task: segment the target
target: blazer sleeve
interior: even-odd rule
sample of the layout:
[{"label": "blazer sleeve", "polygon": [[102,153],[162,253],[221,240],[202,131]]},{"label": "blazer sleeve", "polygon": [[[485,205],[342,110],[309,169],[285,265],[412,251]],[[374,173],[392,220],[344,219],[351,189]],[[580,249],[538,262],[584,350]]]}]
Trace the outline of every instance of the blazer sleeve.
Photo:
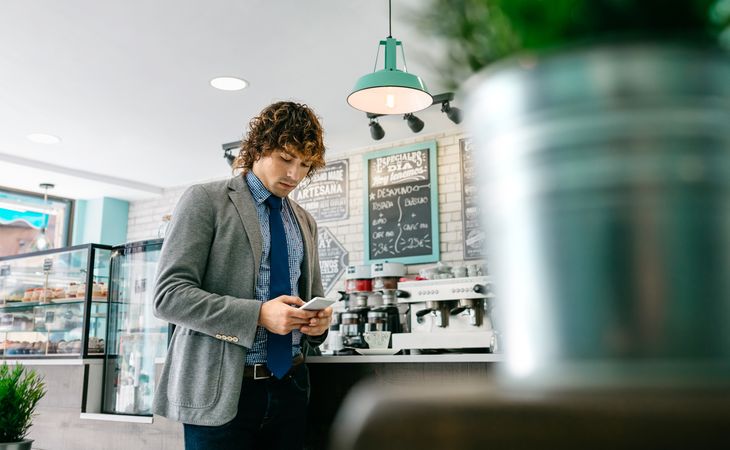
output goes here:
[{"label": "blazer sleeve", "polygon": [[[314,242],[311,263],[312,267],[311,286],[311,294],[312,298],[319,296],[324,296],[324,291],[321,276],[321,272],[319,263],[318,246],[318,238],[317,225],[314,219],[307,212],[307,217],[312,235],[312,241]],[[306,340],[313,346],[319,346],[326,340],[329,330],[326,330],[321,336],[306,336]]]},{"label": "blazer sleeve", "polygon": [[227,295],[220,295],[208,292],[201,288],[205,275],[211,247],[215,235],[216,217],[213,204],[203,186],[197,185],[188,189],[182,196],[177,205],[163,245],[158,267],[154,299],[154,315],[161,319],[220,339],[222,335],[228,342],[250,348],[254,341],[261,303],[253,299],[242,299]]}]

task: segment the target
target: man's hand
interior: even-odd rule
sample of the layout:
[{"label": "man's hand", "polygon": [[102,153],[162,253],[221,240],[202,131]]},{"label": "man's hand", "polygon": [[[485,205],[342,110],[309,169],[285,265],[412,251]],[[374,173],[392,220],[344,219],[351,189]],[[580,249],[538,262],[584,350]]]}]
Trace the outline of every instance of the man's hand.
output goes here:
[{"label": "man's hand", "polygon": [[320,311],[309,311],[297,309],[305,303],[299,297],[283,295],[263,303],[260,310],[258,324],[273,333],[283,335],[287,334],[295,329],[300,329],[314,319]]},{"label": "man's hand", "polygon": [[303,334],[313,336],[320,336],[327,330],[330,324],[333,310],[331,306],[319,311],[313,311],[316,313],[316,317],[311,318],[307,324],[300,327],[299,329]]}]

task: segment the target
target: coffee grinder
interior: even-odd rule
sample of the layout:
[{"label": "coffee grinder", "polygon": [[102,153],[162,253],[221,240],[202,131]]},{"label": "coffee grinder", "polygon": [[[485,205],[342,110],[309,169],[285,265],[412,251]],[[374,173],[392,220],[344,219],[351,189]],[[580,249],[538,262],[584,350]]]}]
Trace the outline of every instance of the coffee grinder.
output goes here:
[{"label": "coffee grinder", "polygon": [[341,354],[344,345],[343,342],[343,334],[341,329],[342,315],[349,301],[349,295],[344,291],[338,291],[339,297],[337,302],[332,306],[333,310],[330,324],[328,337],[324,344],[324,347],[333,354]]},{"label": "coffee grinder", "polygon": [[[352,348],[368,348],[368,344],[364,341],[363,334],[366,329],[367,322],[370,309],[368,305],[368,299],[372,292],[372,283],[370,266],[364,265],[357,266],[349,266],[346,271],[345,278],[345,290],[348,300],[345,304],[345,309],[341,316],[340,332],[341,332],[344,346]],[[342,349],[346,352],[349,349]]]},{"label": "coffee grinder", "polygon": [[400,310],[398,305],[397,298],[404,298],[409,295],[407,291],[398,290],[398,283],[405,274],[406,270],[405,266],[400,263],[394,263],[384,262],[371,264],[371,272],[374,292],[379,292],[382,296],[382,305],[371,308],[369,320],[375,328],[372,330],[383,331],[391,331],[391,333],[401,333],[404,329],[404,324],[407,324],[405,315],[407,305],[404,305],[404,311]]}]

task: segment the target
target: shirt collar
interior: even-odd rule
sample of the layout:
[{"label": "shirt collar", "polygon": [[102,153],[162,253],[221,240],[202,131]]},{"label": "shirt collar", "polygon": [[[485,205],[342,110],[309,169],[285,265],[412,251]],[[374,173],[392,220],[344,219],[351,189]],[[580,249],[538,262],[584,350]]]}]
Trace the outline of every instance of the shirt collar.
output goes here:
[{"label": "shirt collar", "polygon": [[245,178],[248,186],[253,198],[257,205],[261,205],[270,195],[273,195],[263,184],[259,178],[252,171],[248,171]]}]

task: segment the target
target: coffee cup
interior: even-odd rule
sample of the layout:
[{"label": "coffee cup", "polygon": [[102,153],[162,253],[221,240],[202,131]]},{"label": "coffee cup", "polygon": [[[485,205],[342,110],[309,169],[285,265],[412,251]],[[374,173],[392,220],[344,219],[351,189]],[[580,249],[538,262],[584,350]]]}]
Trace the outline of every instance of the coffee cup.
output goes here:
[{"label": "coffee cup", "polygon": [[389,331],[368,331],[363,334],[363,336],[370,349],[383,349],[388,348],[391,332]]}]

